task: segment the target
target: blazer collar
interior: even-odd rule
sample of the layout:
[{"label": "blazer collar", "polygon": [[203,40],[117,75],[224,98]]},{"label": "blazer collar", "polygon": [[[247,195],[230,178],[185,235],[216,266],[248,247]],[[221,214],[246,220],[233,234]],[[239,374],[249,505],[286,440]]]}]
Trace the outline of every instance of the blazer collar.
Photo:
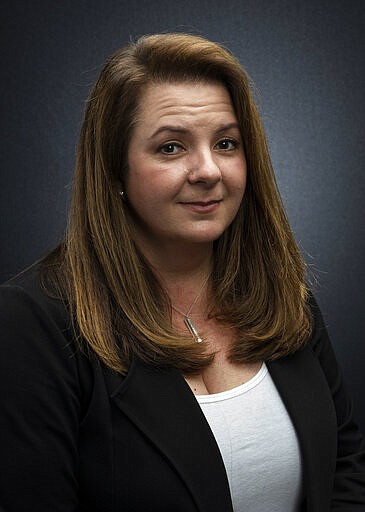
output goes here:
[{"label": "blazer collar", "polygon": [[111,398],[119,409],[142,431],[167,458],[185,483],[199,511],[206,512],[217,510],[228,512],[233,511],[229,486],[223,461],[218,446],[201,409],[189,387],[179,372],[173,369],[160,370],[149,367],[135,357],[126,378],[107,370],[105,372],[108,387]]}]

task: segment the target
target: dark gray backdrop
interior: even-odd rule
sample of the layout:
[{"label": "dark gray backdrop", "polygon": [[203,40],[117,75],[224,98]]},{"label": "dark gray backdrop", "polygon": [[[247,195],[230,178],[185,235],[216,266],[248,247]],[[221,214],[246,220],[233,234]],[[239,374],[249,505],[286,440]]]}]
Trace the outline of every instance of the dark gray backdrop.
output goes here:
[{"label": "dark gray backdrop", "polygon": [[61,239],[65,224],[76,141],[88,92],[105,58],[131,38],[147,33],[166,31],[189,31],[226,44],[240,60],[256,83],[258,99],[268,137],[279,185],[293,229],[315,278],[314,287],[351,392],[355,400],[355,407],[361,426],[365,430],[364,362],[365,350],[363,339],[365,273],[363,265],[365,248],[363,227],[364,207],[364,63],[365,45],[364,2],[360,0],[232,0],[119,1],[81,0],[16,0],[2,2],[1,46],[3,59],[1,70],[1,109],[0,280],[5,280],[40,256]]}]

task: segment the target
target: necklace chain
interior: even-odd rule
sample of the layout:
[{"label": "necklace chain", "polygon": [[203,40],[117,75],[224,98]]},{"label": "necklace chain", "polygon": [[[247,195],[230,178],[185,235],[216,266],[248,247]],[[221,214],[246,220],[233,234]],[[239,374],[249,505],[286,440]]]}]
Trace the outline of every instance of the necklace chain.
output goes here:
[{"label": "necklace chain", "polygon": [[210,275],[209,273],[207,277],[204,281],[198,293],[191,304],[185,314],[182,310],[181,310],[172,304],[170,305],[173,309],[184,317],[184,323],[194,339],[197,343],[201,343],[203,340],[199,334],[192,320],[189,316],[194,306],[198,300],[202,293],[208,281]]}]

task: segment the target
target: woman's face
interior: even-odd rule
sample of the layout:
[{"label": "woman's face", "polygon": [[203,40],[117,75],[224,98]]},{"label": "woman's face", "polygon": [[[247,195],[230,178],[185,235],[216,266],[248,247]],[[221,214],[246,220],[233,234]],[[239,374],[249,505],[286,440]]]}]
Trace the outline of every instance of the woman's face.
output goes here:
[{"label": "woman's face", "polygon": [[124,185],[127,201],[133,213],[137,240],[146,248],[163,250],[172,244],[189,249],[190,244],[210,244],[219,237],[234,219],[243,197],[246,183],[246,162],[239,127],[229,94],[223,85],[215,83],[192,83],[179,82],[148,85],[140,101],[137,122],[132,132],[128,155],[128,173]]}]

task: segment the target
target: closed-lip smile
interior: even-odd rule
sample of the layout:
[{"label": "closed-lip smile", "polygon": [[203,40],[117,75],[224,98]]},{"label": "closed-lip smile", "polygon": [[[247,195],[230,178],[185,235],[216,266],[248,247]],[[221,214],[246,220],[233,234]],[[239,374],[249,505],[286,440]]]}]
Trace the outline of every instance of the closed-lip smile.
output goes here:
[{"label": "closed-lip smile", "polygon": [[192,205],[205,206],[209,206],[209,205],[218,203],[222,201],[221,199],[215,199],[211,200],[199,201],[194,200],[190,201],[182,201],[179,203],[183,204]]},{"label": "closed-lip smile", "polygon": [[180,202],[181,205],[189,210],[198,214],[208,214],[214,212],[219,206],[222,201],[222,199],[217,199],[219,200],[198,201],[194,200],[195,201],[184,201]]}]

